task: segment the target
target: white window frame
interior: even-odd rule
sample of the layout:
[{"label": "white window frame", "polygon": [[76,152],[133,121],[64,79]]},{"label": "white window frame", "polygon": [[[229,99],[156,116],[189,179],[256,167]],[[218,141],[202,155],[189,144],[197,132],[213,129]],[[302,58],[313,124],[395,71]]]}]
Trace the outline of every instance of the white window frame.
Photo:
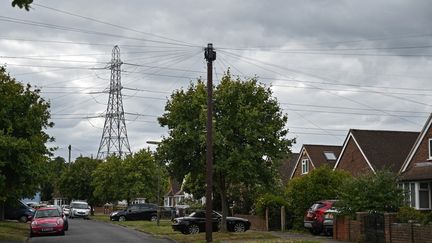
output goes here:
[{"label": "white window frame", "polygon": [[[416,185],[416,208],[419,210],[431,210],[431,182],[417,182]],[[429,200],[429,204],[427,208],[420,208],[420,191],[426,191],[428,192]],[[428,187],[427,189],[421,189],[420,187],[420,183],[427,183]]]},{"label": "white window frame", "polygon": [[429,160],[432,160],[432,138],[429,138],[428,143],[428,148]]},{"label": "white window frame", "polygon": [[302,159],[302,174],[308,174],[309,170],[309,160],[307,159]]}]

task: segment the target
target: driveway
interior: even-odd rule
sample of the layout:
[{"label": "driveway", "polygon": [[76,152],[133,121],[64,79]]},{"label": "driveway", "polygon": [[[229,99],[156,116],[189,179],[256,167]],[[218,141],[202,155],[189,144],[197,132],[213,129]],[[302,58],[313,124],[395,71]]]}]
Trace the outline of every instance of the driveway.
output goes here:
[{"label": "driveway", "polygon": [[294,233],[288,232],[282,232],[272,231],[271,233],[276,236],[282,238],[280,239],[299,240],[307,240],[319,242],[328,243],[344,243],[345,241],[334,240],[332,237],[326,236],[317,236],[309,234]]},{"label": "driveway", "polygon": [[62,242],[69,243],[83,242],[86,243],[116,243],[120,242],[137,243],[172,243],[171,240],[155,238],[148,234],[147,234],[120,226],[98,221],[94,220],[74,219],[69,220],[69,229],[64,236],[41,236],[30,238],[31,243],[45,242],[62,243]]}]

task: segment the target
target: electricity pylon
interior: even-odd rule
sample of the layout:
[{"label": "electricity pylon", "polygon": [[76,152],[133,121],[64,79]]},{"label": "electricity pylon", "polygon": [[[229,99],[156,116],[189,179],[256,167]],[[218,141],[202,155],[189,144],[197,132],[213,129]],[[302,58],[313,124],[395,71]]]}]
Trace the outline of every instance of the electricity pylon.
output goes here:
[{"label": "electricity pylon", "polygon": [[122,90],[121,79],[121,66],[123,63],[120,59],[120,50],[117,45],[113,47],[112,56],[110,65],[111,75],[110,81],[109,98],[105,116],[105,121],[103,131],[97,156],[98,159],[104,159],[112,154],[124,158],[126,155],[131,153],[130,147],[127,134],[124,113],[121,90]]}]

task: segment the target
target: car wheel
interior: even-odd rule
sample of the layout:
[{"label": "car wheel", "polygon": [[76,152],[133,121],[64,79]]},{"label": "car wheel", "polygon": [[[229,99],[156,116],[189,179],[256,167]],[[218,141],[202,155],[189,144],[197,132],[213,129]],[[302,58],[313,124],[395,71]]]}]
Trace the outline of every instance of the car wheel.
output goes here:
[{"label": "car wheel", "polygon": [[321,230],[320,229],[312,228],[310,230],[311,234],[316,235],[320,235],[321,234]]},{"label": "car wheel", "polygon": [[23,216],[19,217],[18,221],[22,223],[26,223],[27,222],[27,218],[24,214]]},{"label": "car wheel", "polygon": [[31,230],[29,236],[30,238],[34,237],[34,235]]},{"label": "car wheel", "polygon": [[120,216],[118,220],[119,221],[126,221],[126,220],[125,216]]},{"label": "car wheel", "polygon": [[154,215],[152,217],[151,215],[150,221],[155,222],[157,221],[157,217],[158,216]]},{"label": "car wheel", "polygon": [[191,234],[195,234],[199,233],[200,229],[199,231],[199,226],[195,224],[192,224],[188,226],[188,233]]},{"label": "car wheel", "polygon": [[236,222],[238,223],[235,223],[234,228],[234,232],[245,232],[245,224],[240,222]]},{"label": "car wheel", "polygon": [[64,230],[60,232],[61,233],[59,234],[64,236],[65,235],[65,231]]}]

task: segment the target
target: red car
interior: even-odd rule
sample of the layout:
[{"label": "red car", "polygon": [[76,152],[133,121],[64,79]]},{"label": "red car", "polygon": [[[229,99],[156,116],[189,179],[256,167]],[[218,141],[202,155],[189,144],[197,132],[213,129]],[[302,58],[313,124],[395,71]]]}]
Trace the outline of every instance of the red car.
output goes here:
[{"label": "red car", "polygon": [[337,212],[333,207],[336,200],[322,200],[324,201],[319,201],[315,203],[308,209],[304,218],[304,227],[310,230],[311,233],[317,235],[321,234],[323,231],[327,235],[331,235],[333,228],[333,214]]},{"label": "red car", "polygon": [[37,235],[56,234],[65,235],[65,227],[64,223],[63,216],[57,208],[51,207],[46,207],[44,208],[39,208],[35,213],[30,225],[30,238]]}]

